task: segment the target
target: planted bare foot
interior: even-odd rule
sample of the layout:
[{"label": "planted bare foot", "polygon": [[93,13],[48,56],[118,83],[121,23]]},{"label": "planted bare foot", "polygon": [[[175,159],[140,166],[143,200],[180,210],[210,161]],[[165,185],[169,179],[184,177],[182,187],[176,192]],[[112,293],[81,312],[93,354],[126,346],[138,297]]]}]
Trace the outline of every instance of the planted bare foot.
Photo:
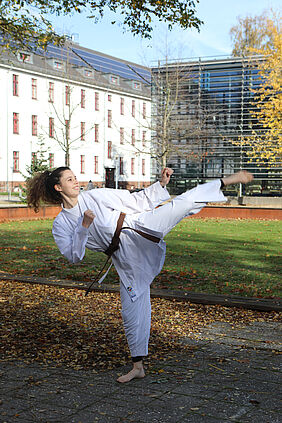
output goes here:
[{"label": "planted bare foot", "polygon": [[222,178],[224,185],[230,185],[240,183],[246,184],[250,182],[254,179],[254,176],[249,172],[245,170],[243,170],[227,177]]},{"label": "planted bare foot", "polygon": [[138,378],[136,379],[144,378],[145,376],[145,374],[143,366],[136,367],[134,366],[132,370],[128,373],[126,375],[120,376],[117,380],[117,382],[124,383],[131,381],[133,379]]}]

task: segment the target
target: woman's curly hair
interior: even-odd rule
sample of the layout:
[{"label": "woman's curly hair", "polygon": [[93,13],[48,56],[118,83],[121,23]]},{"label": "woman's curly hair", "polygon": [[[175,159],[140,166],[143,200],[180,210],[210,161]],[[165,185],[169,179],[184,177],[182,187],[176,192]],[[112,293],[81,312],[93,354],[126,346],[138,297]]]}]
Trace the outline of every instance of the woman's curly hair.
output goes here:
[{"label": "woman's curly hair", "polygon": [[37,211],[38,213],[41,202],[45,203],[58,204],[62,204],[62,198],[60,192],[55,190],[54,186],[60,183],[60,179],[62,174],[65,170],[70,170],[70,167],[60,167],[51,171],[47,170],[43,172],[38,172],[31,178],[27,182],[27,202],[29,207],[33,207],[36,213]]}]

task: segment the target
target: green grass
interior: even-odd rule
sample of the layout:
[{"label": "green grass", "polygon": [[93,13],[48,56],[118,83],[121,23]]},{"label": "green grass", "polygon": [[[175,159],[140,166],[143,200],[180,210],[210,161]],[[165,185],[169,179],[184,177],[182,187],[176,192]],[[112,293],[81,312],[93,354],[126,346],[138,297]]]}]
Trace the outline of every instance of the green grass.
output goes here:
[{"label": "green grass", "polygon": [[[280,239],[281,229],[281,221],[250,220],[198,219],[185,219],[166,237],[167,245],[167,257],[163,270],[154,282],[153,287],[187,290],[210,293],[235,294],[244,296],[267,297],[281,297],[281,257],[279,253],[281,249]],[[70,265],[67,261],[59,252],[53,240],[51,232],[52,220],[37,220],[2,223],[0,227],[1,233],[0,256],[0,270],[14,274],[31,275],[88,281],[95,275],[106,258],[104,254],[87,251],[84,259],[79,265]],[[115,271],[111,271],[105,282],[112,283],[118,283],[118,278]]]}]

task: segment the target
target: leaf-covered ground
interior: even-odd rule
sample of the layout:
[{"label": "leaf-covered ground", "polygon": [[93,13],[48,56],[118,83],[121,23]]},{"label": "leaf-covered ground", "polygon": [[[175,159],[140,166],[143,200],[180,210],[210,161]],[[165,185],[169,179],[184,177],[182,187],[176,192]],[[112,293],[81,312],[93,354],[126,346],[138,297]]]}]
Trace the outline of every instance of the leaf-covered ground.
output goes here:
[{"label": "leaf-covered ground", "polygon": [[[189,290],[199,292],[227,294],[260,297],[281,297],[281,221],[227,219],[185,219],[166,236],[167,248],[167,254],[164,268],[152,286],[156,288]],[[8,222],[0,224],[1,235],[0,258],[0,269],[9,273],[86,281],[90,281],[97,273],[105,259],[105,254],[87,251],[84,260],[77,265],[70,265],[57,249],[51,233],[52,220]],[[112,269],[107,279],[107,283],[119,283],[117,273]]]},{"label": "leaf-covered ground", "polygon": [[[58,365],[67,365],[76,369],[89,368],[94,370],[111,369],[127,363],[129,359],[129,352],[123,330],[120,312],[120,302],[118,294],[99,293],[92,293],[85,297],[83,291],[2,281],[0,285],[0,360],[10,360],[19,359],[29,362],[36,361],[42,363],[52,362]],[[278,321],[280,315],[274,312],[266,313],[216,306],[198,305],[161,299],[152,299],[152,329],[151,334],[149,364],[155,363],[159,360],[171,358],[180,351],[193,353],[191,347],[183,345],[182,340],[188,336],[197,337],[197,333],[205,326],[211,323],[221,321],[228,322],[235,326],[242,323],[246,324],[256,321]]]}]

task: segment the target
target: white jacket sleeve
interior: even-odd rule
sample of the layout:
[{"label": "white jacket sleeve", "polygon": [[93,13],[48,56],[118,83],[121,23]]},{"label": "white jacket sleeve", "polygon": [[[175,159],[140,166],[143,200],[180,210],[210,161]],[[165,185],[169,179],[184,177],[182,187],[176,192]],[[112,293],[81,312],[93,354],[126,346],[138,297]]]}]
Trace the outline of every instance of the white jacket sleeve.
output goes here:
[{"label": "white jacket sleeve", "polygon": [[88,237],[89,229],[82,226],[82,221],[83,217],[80,217],[73,232],[62,220],[61,222],[54,220],[53,227],[52,231],[54,239],[61,253],[72,263],[77,263],[82,260],[85,254],[85,249]]}]

